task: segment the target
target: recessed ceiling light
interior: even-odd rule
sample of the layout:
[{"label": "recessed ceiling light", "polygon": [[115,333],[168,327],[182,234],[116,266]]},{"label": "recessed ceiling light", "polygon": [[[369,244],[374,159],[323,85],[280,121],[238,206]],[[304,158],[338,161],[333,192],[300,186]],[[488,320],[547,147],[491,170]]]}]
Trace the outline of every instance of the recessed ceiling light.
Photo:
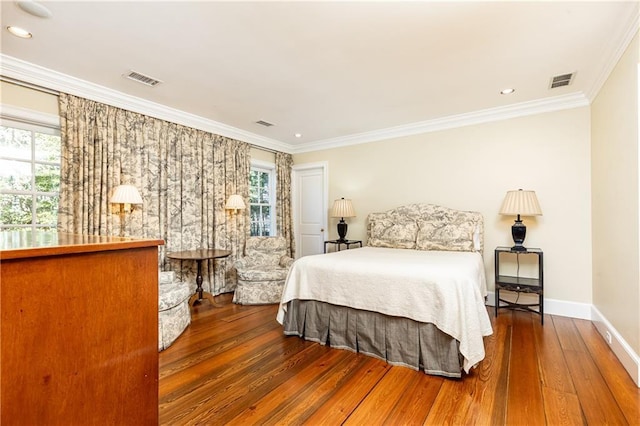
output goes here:
[{"label": "recessed ceiling light", "polygon": [[515,89],[511,88],[509,88],[501,90],[500,94],[505,95],[511,94],[515,92]]},{"label": "recessed ceiling light", "polygon": [[7,30],[12,34],[18,37],[28,39],[28,38],[32,38],[32,34],[28,31],[22,28],[14,26],[7,26]]},{"label": "recessed ceiling light", "polygon": [[302,136],[302,134],[300,133],[296,133],[294,136],[297,138],[301,138]]}]

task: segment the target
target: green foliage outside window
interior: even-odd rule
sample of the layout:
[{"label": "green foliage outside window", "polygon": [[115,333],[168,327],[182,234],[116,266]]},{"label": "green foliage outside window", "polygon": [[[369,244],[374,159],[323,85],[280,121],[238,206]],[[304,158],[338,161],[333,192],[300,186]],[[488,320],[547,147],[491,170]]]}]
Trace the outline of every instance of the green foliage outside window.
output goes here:
[{"label": "green foliage outside window", "polygon": [[249,182],[250,214],[250,235],[255,236],[267,236],[271,235],[271,191],[270,172],[255,168],[251,170]]},{"label": "green foliage outside window", "polygon": [[55,229],[58,209],[60,184],[60,136],[14,127],[0,126],[0,229],[9,230],[33,227],[49,229]]}]

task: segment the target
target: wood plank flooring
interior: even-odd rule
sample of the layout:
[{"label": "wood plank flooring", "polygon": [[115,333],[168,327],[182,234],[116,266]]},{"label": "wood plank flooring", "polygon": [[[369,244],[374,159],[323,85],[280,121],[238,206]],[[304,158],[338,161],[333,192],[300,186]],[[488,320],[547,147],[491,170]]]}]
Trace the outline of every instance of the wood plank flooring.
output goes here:
[{"label": "wood plank flooring", "polygon": [[383,425],[443,424],[509,425],[640,424],[640,392],[590,321],[546,315],[544,327],[540,325],[539,317],[529,313],[502,310],[497,320],[489,308],[495,333],[485,339],[486,358],[476,369],[459,380],[434,377],[402,367],[392,367],[379,360],[347,351],[328,348],[296,337],[285,337],[280,326],[275,320],[277,306],[241,306],[231,303],[231,294],[216,297],[222,307],[216,308],[206,302],[192,309],[192,324],[169,349],[160,353],[159,414],[162,425],[211,425],[234,424]]}]

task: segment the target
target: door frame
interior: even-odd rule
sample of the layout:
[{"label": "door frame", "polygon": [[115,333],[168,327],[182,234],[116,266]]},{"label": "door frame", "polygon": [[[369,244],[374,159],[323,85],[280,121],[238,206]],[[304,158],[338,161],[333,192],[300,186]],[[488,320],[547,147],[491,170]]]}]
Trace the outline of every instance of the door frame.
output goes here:
[{"label": "door frame", "polygon": [[[329,197],[328,178],[328,162],[324,161],[320,162],[317,162],[298,164],[292,166],[292,217],[293,223],[294,241],[296,241],[296,247],[300,240],[298,219],[300,214],[298,210],[298,202],[300,197],[299,190],[297,183],[297,173],[311,169],[321,169],[324,189],[322,204],[324,205],[322,216],[323,240],[326,240],[328,236],[328,201]],[[299,258],[299,251],[296,250],[295,258]]]}]

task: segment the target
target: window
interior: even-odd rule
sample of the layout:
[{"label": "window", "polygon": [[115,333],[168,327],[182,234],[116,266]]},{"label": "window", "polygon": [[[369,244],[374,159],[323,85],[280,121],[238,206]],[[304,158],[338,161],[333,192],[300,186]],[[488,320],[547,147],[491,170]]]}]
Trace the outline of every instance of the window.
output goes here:
[{"label": "window", "polygon": [[56,228],[60,185],[60,159],[61,145],[59,131],[48,127],[3,120],[0,130],[0,230],[39,229],[51,230]]},{"label": "window", "polygon": [[273,164],[253,160],[250,175],[249,185],[250,203],[250,236],[276,236],[275,207],[275,165]]}]

